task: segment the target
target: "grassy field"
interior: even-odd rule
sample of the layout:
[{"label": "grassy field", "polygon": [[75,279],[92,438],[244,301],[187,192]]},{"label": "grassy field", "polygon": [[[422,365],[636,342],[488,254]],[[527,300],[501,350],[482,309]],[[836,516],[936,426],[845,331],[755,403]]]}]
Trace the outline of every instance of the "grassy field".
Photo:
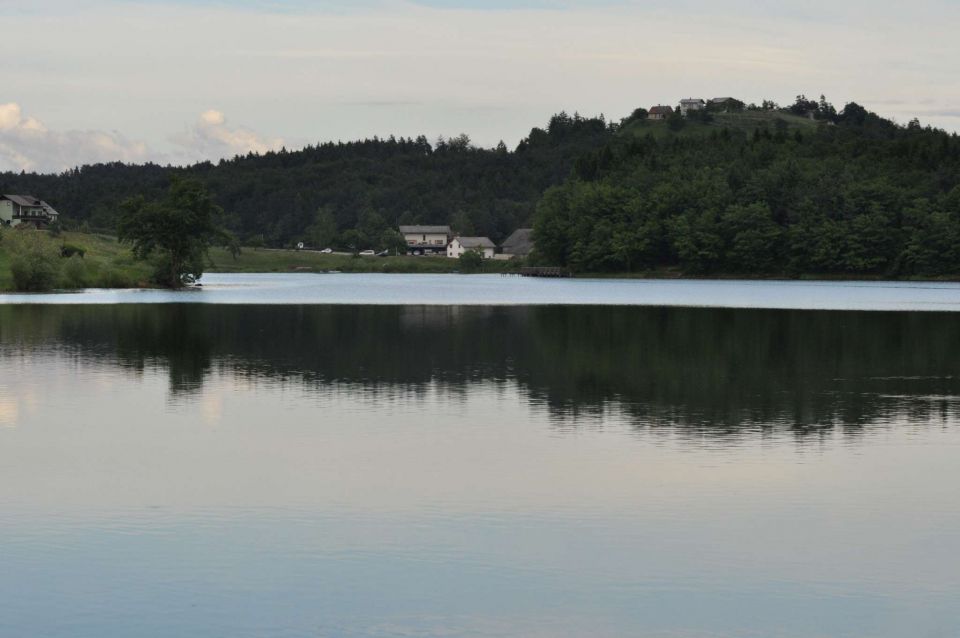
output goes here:
[{"label": "grassy field", "polygon": [[[356,257],[344,254],[323,254],[316,252],[306,251],[257,249],[244,248],[236,260],[224,249],[213,249],[210,254],[213,264],[208,268],[208,272],[323,272],[328,271],[398,273],[449,273],[458,272],[460,268],[459,260],[442,257],[391,256],[387,257]],[[518,269],[519,264],[515,262],[489,260],[484,262],[482,272],[494,273],[511,272]]]},{"label": "grassy field", "polygon": [[68,245],[83,249],[85,256],[57,260],[54,266],[58,269],[54,283],[54,287],[65,289],[88,287],[121,288],[148,287],[151,270],[149,263],[135,260],[127,247],[118,243],[116,238],[104,235],[64,232],[58,238],[41,231],[21,231],[5,229],[0,234],[0,290],[7,291],[15,289],[11,269],[14,247],[18,240],[17,233],[36,233],[53,253],[59,253],[61,246]]},{"label": "grassy field", "polygon": [[[357,257],[341,254],[328,255],[307,251],[255,249],[245,248],[236,260],[223,249],[211,250],[212,263],[206,271],[223,273],[318,272],[336,271],[355,273],[455,273],[459,271],[460,261],[443,257]],[[59,274],[54,287],[59,289],[92,288],[137,288],[150,287],[151,265],[147,262],[135,260],[127,247],[119,244],[113,236],[65,232],[59,237],[50,237],[43,233],[44,240],[57,251],[65,244],[81,247],[85,250],[84,258],[58,259]],[[799,277],[783,274],[759,276],[729,273],[699,277],[703,279],[787,279],[820,280],[881,280],[883,276],[806,274]],[[0,230],[0,291],[15,290],[11,269],[13,234],[20,231]],[[577,278],[616,278],[680,279],[695,278],[675,268],[664,268],[645,272],[623,273],[578,273]],[[482,273],[518,272],[520,262],[490,261],[483,263]],[[907,278],[920,281],[959,281],[960,275],[927,278]]]},{"label": "grassy field", "polygon": [[[56,259],[55,266],[58,270],[54,284],[55,289],[88,288],[123,288],[150,287],[151,264],[134,259],[128,247],[120,244],[114,236],[65,232],[59,237],[53,237],[44,232],[4,229],[0,234],[0,291],[10,291],[15,289],[11,268],[12,254],[16,243],[25,237],[16,235],[22,232],[40,232],[37,236],[52,252],[59,254],[61,246],[68,245],[84,249],[84,258]],[[342,254],[325,255],[317,252],[244,248],[236,260],[224,249],[215,249],[210,252],[211,262],[207,272],[323,272],[327,271],[401,273],[457,273],[460,268],[459,260],[442,257],[358,257]],[[519,267],[519,262],[485,261],[480,272],[495,273],[516,271]]]}]

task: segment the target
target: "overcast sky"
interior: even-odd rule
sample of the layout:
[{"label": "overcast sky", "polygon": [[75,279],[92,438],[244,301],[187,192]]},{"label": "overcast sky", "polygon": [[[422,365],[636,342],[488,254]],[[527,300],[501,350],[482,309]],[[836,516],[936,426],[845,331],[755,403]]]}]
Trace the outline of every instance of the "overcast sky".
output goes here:
[{"label": "overcast sky", "polygon": [[66,0],[0,0],[0,170],[58,171],[79,164],[113,160],[181,163],[328,140],[348,140],[376,135],[435,136],[468,133],[478,145],[493,146],[501,139],[512,145],[559,110],[621,118],[638,106],[678,102],[681,97],[735,96],[749,102],[767,98],[788,104],[799,91],[815,98],[822,92],[839,107],[851,99],[903,123],[912,118],[953,131],[960,129],[960,4],[957,0],[869,1],[680,0],[562,1],[539,0],[307,1]]}]

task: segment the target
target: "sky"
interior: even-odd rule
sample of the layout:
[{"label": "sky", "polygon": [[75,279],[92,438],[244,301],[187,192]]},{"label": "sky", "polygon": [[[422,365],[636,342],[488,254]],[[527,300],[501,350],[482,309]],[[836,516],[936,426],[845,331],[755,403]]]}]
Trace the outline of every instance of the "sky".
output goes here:
[{"label": "sky", "polygon": [[683,97],[735,96],[748,102],[768,99],[790,104],[799,92],[815,98],[822,94],[839,107],[851,100],[903,123],[917,116],[923,124],[960,131],[960,3],[955,0],[872,1],[674,0],[488,0],[292,0],[43,0],[0,0],[0,170],[58,172],[81,164],[110,161],[184,163],[321,142],[380,136],[451,136],[466,132],[479,146],[513,145],[560,110],[620,119],[639,106],[676,103]]}]

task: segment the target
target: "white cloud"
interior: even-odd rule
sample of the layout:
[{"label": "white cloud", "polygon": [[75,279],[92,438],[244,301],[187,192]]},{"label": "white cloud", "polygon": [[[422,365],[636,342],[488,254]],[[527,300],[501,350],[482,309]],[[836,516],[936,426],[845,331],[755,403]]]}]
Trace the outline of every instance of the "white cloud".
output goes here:
[{"label": "white cloud", "polygon": [[149,158],[148,147],[142,142],[132,141],[115,132],[70,130],[66,131],[51,131],[40,121],[33,117],[25,117],[19,104],[15,103],[0,104],[0,170],[20,170],[44,172],[58,171],[88,163],[117,161],[132,162],[143,162]]},{"label": "white cloud", "polygon": [[188,163],[204,160],[214,160],[250,152],[263,153],[281,148],[284,144],[283,138],[266,138],[247,128],[230,126],[225,115],[220,111],[211,109],[201,113],[194,126],[184,133],[170,138],[181,149],[174,153],[160,153],[141,141],[131,141],[120,133],[91,130],[51,130],[37,118],[25,116],[19,103],[0,104],[0,170],[48,172],[57,172],[85,164],[119,161],[130,163],[156,162],[163,163]]},{"label": "white cloud", "polygon": [[266,138],[247,128],[229,126],[225,114],[218,110],[211,109],[202,113],[194,126],[187,133],[172,137],[172,141],[183,148],[188,161],[216,159],[255,152],[261,154],[271,150],[279,150],[284,144],[283,138]]}]

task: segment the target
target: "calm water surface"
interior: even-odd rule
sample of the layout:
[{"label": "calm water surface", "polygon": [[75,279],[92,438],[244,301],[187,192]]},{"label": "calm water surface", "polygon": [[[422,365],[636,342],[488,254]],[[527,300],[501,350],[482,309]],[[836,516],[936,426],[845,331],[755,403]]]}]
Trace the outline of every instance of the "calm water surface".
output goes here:
[{"label": "calm water surface", "polygon": [[258,637],[359,636],[950,637],[960,635],[960,316],[947,312],[849,312],[651,307],[320,305],[152,304],[0,305],[0,636],[191,636]]},{"label": "calm water surface", "polygon": [[911,310],[960,312],[960,282],[855,282],[544,279],[497,275],[321,274],[294,273],[290,274],[208,274],[203,277],[204,291],[174,292],[158,290],[92,290],[81,293],[32,295],[26,294],[0,294],[0,304],[40,304],[194,303],[300,305],[305,304],[426,305],[604,305],[677,306],[745,308],[849,310]]}]

